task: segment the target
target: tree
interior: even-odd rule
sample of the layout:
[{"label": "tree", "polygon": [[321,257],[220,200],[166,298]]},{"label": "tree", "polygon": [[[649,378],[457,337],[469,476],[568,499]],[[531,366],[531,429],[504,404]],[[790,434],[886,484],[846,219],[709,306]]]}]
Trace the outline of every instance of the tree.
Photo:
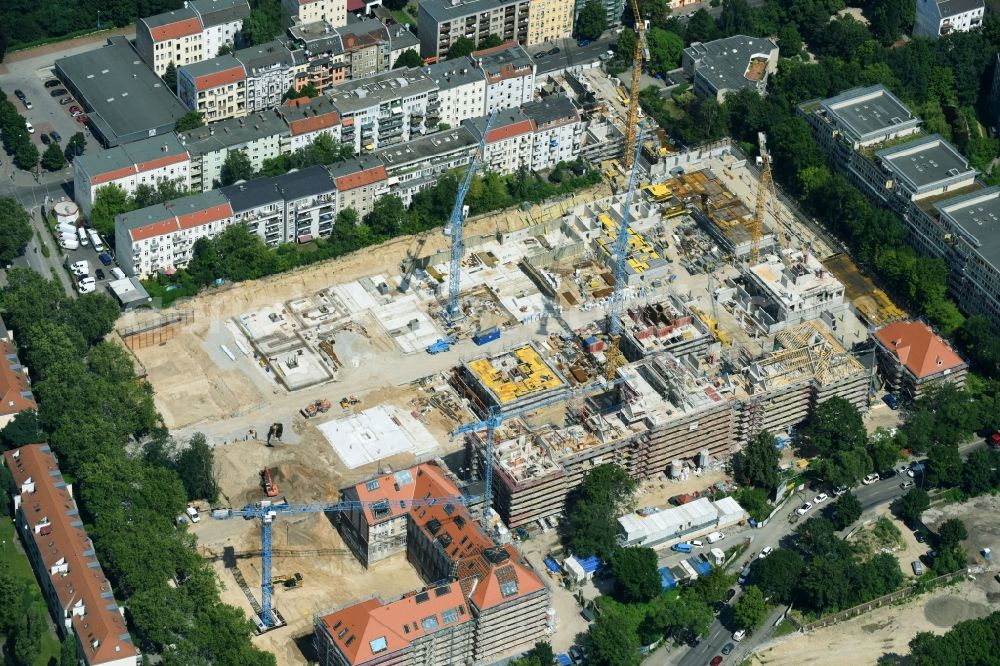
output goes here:
[{"label": "tree", "polygon": [[116,184],[112,183],[98,188],[92,206],[89,220],[92,226],[101,234],[107,236],[114,234],[116,216],[134,209],[134,203],[122,187]]},{"label": "tree", "polygon": [[758,561],[753,564],[751,575],[752,582],[763,594],[765,598],[782,603],[790,603],[793,599],[793,594],[797,582],[805,567],[805,563],[801,555],[794,551],[786,548],[778,548],[766,558]]},{"label": "tree", "polygon": [[650,548],[631,547],[618,550],[611,558],[611,568],[617,582],[617,590],[622,603],[644,603],[659,595],[661,591],[661,580],[657,568],[658,560],[656,552]]},{"label": "tree", "polygon": [[847,492],[835,501],[831,506],[831,521],[835,528],[839,530],[845,529],[859,519],[862,513],[862,505],[855,495],[851,492]]},{"label": "tree", "polygon": [[86,145],[86,140],[85,135],[81,132],[76,132],[69,140],[66,145],[65,154],[67,160],[72,161],[72,159],[84,153]]},{"label": "tree", "polygon": [[447,56],[447,60],[464,58],[476,50],[476,43],[470,38],[464,36],[460,36],[450,45]]},{"label": "tree", "polygon": [[41,431],[36,411],[32,409],[19,412],[0,432],[0,444],[6,450],[18,448],[27,444],[43,442],[46,435]]},{"label": "tree", "polygon": [[246,154],[240,150],[229,150],[220,170],[220,181],[223,186],[227,186],[241,180],[249,180],[253,178],[254,174],[253,166]]},{"label": "tree", "polygon": [[913,487],[904,495],[893,502],[892,507],[900,518],[907,522],[914,522],[919,521],[922,514],[930,505],[929,497],[923,489],[917,487]]},{"label": "tree", "polygon": [[587,0],[576,19],[575,26],[576,37],[582,39],[594,40],[598,39],[607,28],[607,18],[605,10],[602,3],[597,0]]},{"label": "tree", "polygon": [[42,155],[41,162],[43,167],[50,171],[56,171],[62,169],[66,164],[66,160],[62,150],[56,142],[51,142]]},{"label": "tree", "polygon": [[946,548],[957,546],[964,540],[968,538],[968,533],[963,521],[957,518],[952,518],[944,521],[938,528],[938,537],[941,547]]},{"label": "tree", "polygon": [[737,625],[749,631],[753,630],[764,621],[767,611],[767,605],[762,592],[758,587],[751,585],[744,592],[733,608],[733,619]]},{"label": "tree", "polygon": [[989,451],[980,449],[971,452],[963,465],[961,486],[963,491],[968,495],[973,496],[985,493],[1000,482],[1000,474],[994,471],[996,456]]},{"label": "tree", "polygon": [[400,54],[392,68],[395,69],[407,67],[421,67],[425,64],[423,60],[416,51],[412,49],[409,49]]},{"label": "tree", "polygon": [[282,98],[284,102],[291,99],[308,98],[315,98],[319,96],[320,92],[315,86],[310,83],[300,87],[297,87],[293,84],[284,94]]},{"label": "tree", "polygon": [[37,147],[29,140],[21,142],[15,149],[14,154],[14,164],[19,168],[25,170],[33,169],[37,166],[39,159],[39,153]]},{"label": "tree", "polygon": [[10,198],[0,198],[0,264],[7,265],[12,260],[23,253],[33,233],[30,218],[27,212],[18,202]]},{"label": "tree", "polygon": [[753,437],[732,459],[733,474],[739,484],[749,484],[772,492],[777,487],[780,477],[778,466],[780,453],[776,447],[776,440],[770,432],[762,431]]},{"label": "tree", "polygon": [[874,433],[870,439],[867,447],[867,451],[872,463],[874,470],[880,471],[892,469],[900,456],[900,449],[893,436],[883,429],[879,429]]},{"label": "tree", "polygon": [[636,633],[621,612],[606,611],[597,618],[590,628],[585,640],[589,664],[596,666],[634,666],[638,664],[638,650],[640,646]]},{"label": "tree", "polygon": [[407,210],[401,199],[395,195],[387,195],[380,198],[374,203],[372,211],[365,218],[365,222],[378,236],[393,237],[399,233],[400,228],[407,216]]},{"label": "tree", "polygon": [[746,0],[723,0],[722,7],[718,22],[720,32],[725,36],[730,36],[740,34],[754,34],[752,10]]},{"label": "tree", "polygon": [[870,30],[873,36],[884,44],[890,44],[897,40],[903,32],[907,31],[913,26],[915,18],[915,4],[907,0],[872,0],[867,9]]},{"label": "tree", "polygon": [[280,3],[275,0],[263,0],[253,3],[250,15],[244,19],[240,33],[244,42],[249,46],[254,46],[266,43],[280,35],[283,29],[283,23]]},{"label": "tree", "polygon": [[537,641],[532,649],[519,658],[509,661],[507,666],[549,666],[555,662],[555,655],[551,646],[548,642],[542,641]]},{"label": "tree", "polygon": [[612,464],[605,464],[588,471],[581,484],[569,495],[567,535],[570,548],[576,555],[583,556],[595,555],[607,560],[617,548],[617,519],[631,502],[637,484],[622,467]]},{"label": "tree", "polygon": [[13,648],[12,653],[16,664],[27,666],[33,664],[41,651],[41,640],[48,627],[44,614],[37,604],[31,603],[25,608],[25,612],[17,618],[15,630],[13,634]]},{"label": "tree", "polygon": [[349,207],[341,210],[338,213],[335,220],[335,230],[339,227],[356,227],[360,220],[359,216],[355,209]]},{"label": "tree", "polygon": [[814,558],[825,555],[838,548],[838,543],[843,543],[836,535],[836,530],[832,522],[823,516],[815,516],[798,525],[795,531],[798,539],[797,543],[799,550],[808,556]]},{"label": "tree", "polygon": [[202,433],[196,433],[191,439],[187,448],[180,453],[176,463],[177,473],[184,486],[188,500],[202,499],[211,503],[218,499],[218,488],[214,473],[214,454],[205,437]]},{"label": "tree", "polygon": [[824,456],[829,456],[838,451],[847,451],[863,448],[867,441],[867,435],[860,413],[852,404],[843,398],[836,396],[818,405],[799,433],[803,448],[810,449]]},{"label": "tree", "polygon": [[60,650],[59,666],[78,666],[79,659],[75,637],[72,633],[68,633],[61,643]]},{"label": "tree", "polygon": [[916,666],[935,666],[957,664],[991,664],[1000,650],[1000,611],[995,611],[986,617],[959,622],[943,635],[938,635],[927,632],[920,632],[909,642],[910,652],[910,661]]},{"label": "tree", "polygon": [[715,21],[705,8],[703,7],[690,16],[684,35],[686,43],[699,42],[707,42],[718,38],[718,30]]},{"label": "tree", "polygon": [[234,52],[234,48],[233,44],[229,43],[223,43],[219,48],[216,57],[225,55],[229,55]]},{"label": "tree", "polygon": [[176,95],[177,93],[177,74],[176,67],[172,59],[168,64],[161,78],[163,81],[166,88]]},{"label": "tree", "polygon": [[963,462],[956,447],[942,444],[935,444],[929,449],[925,472],[928,483],[932,486],[939,486],[951,487],[959,485],[961,481]]},{"label": "tree", "polygon": [[719,601],[724,601],[728,590],[734,583],[736,578],[734,574],[727,574],[722,567],[713,567],[707,575],[698,577],[688,588],[692,594],[704,601],[707,606]]},{"label": "tree", "polygon": [[7,636],[12,636],[18,619],[22,612],[25,585],[22,580],[17,578],[6,568],[0,568],[0,635]]},{"label": "tree", "polygon": [[654,73],[665,73],[678,67],[684,47],[683,39],[675,33],[664,30],[660,28],[653,27],[646,34],[647,43],[650,54],[649,69]]},{"label": "tree", "polygon": [[183,132],[204,126],[203,114],[197,111],[189,111],[179,118],[175,124],[175,131],[179,132]]},{"label": "tree", "polygon": [[483,50],[497,47],[504,44],[504,40],[499,36],[493,33],[490,33],[483,39],[478,44],[477,50]]},{"label": "tree", "polygon": [[789,24],[781,27],[777,33],[781,55],[788,57],[794,57],[801,53],[803,44],[801,35],[795,25]]}]

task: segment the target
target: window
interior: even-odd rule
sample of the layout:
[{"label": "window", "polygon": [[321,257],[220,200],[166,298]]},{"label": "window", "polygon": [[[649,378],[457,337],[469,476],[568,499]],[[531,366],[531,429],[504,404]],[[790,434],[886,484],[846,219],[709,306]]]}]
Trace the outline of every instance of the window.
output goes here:
[{"label": "window", "polygon": [[505,598],[512,596],[517,593],[517,585],[516,581],[509,581],[507,582],[501,583],[500,589],[502,597]]},{"label": "window", "polygon": [[421,620],[421,624],[423,629],[428,632],[437,630],[440,626],[436,616],[432,615],[425,618]]},{"label": "window", "polygon": [[458,621],[459,617],[458,608],[454,609],[450,609],[443,612],[441,617],[442,621],[445,625]]},{"label": "window", "polygon": [[377,479],[373,479],[366,482],[366,489],[369,491],[373,491],[379,489],[379,483]]},{"label": "window", "polygon": [[377,654],[387,649],[387,639],[383,636],[370,641],[370,647],[373,654]]}]

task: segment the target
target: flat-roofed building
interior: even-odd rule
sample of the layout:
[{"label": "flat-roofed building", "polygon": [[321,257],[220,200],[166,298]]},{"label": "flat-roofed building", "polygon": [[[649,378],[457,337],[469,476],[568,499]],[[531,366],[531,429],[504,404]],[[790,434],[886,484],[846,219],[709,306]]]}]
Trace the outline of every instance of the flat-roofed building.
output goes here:
[{"label": "flat-roofed building", "polygon": [[715,98],[721,103],[729,92],[747,89],[754,90],[763,95],[766,90],[768,77],[777,71],[779,48],[771,39],[736,35],[706,43],[695,42],[683,50],[682,65],[685,71],[693,80],[693,89],[698,96]]},{"label": "flat-roofed building", "polygon": [[37,409],[37,404],[33,395],[27,369],[21,363],[18,357],[17,349],[9,337],[0,338],[0,399],[0,428],[4,427],[10,423],[18,413],[27,410]]},{"label": "flat-roofed building", "polygon": [[963,387],[967,372],[967,364],[952,348],[949,343],[932,330],[926,323],[918,321],[897,321],[878,329],[873,336],[877,347],[879,368],[889,390],[895,392],[904,400],[914,400],[932,384],[950,383]]},{"label": "flat-roofed building", "polygon": [[131,638],[121,609],[115,601],[113,589],[96,557],[93,543],[84,528],[70,483],[63,477],[57,461],[48,444],[32,444],[4,452],[3,458],[13,483],[14,522],[26,555],[34,570],[45,600],[60,636],[72,636],[76,649],[75,659],[87,666],[137,666],[143,659]]},{"label": "flat-roofed building", "polygon": [[529,0],[423,0],[418,7],[418,35],[420,39],[420,55],[427,58],[445,59],[452,44],[460,37],[467,37],[477,45],[491,35],[496,35],[504,41],[514,41],[522,44],[527,43],[529,31]]},{"label": "flat-roofed building", "polygon": [[957,32],[967,32],[982,26],[985,10],[984,0],[916,0],[916,18],[913,30],[913,35],[934,39]]},{"label": "flat-roofed building", "polygon": [[485,105],[484,113],[488,114],[495,109],[499,110],[512,108],[531,102],[534,98],[535,76],[535,64],[524,48],[514,42],[509,42],[490,49],[475,51],[471,54],[472,61],[484,74],[486,78]]},{"label": "flat-roofed building", "polygon": [[680,542],[700,537],[738,524],[746,518],[746,513],[733,497],[727,497],[715,502],[703,497],[679,506],[665,509],[643,516],[632,513],[617,518],[619,544],[625,547],[643,547],[648,548],[665,547]]},{"label": "flat-roofed building", "polygon": [[424,70],[433,81],[438,88],[438,103],[437,120],[451,128],[457,128],[463,120],[480,116],[486,113],[486,78],[484,72],[474,64],[470,58],[444,60],[428,66]]},{"label": "flat-roofed building", "polygon": [[407,206],[412,202],[412,198],[417,192],[435,185],[442,176],[452,169],[468,165],[478,147],[478,142],[468,129],[463,126],[422,136],[407,143],[383,149],[374,154],[383,163],[388,179],[388,187],[390,192],[400,197]]},{"label": "flat-roofed building", "polygon": [[879,84],[873,86],[854,88],[824,100],[815,100],[802,104],[800,108],[807,121],[817,129],[817,138],[825,143],[834,139],[844,142],[851,151],[891,141],[918,133],[921,121],[898,98],[883,85]]},{"label": "flat-roofed building", "polygon": [[220,190],[212,190],[115,216],[115,239],[117,260],[128,275],[143,278],[165,271],[185,266],[192,257],[194,243],[201,237],[214,237],[233,222],[233,210],[228,200]]},{"label": "flat-roofed building", "polygon": [[133,194],[140,185],[157,186],[160,182],[169,181],[187,191],[191,186],[190,174],[191,158],[186,148],[173,132],[144,140],[81,155],[73,160],[74,180],[74,199],[85,213],[89,213],[99,189],[109,185],[118,185],[128,194]]},{"label": "flat-roofed building", "polygon": [[499,354],[479,358],[462,363],[456,370],[453,381],[461,394],[470,399],[474,410],[484,416],[494,410],[504,411],[519,410],[567,392],[569,385],[558,370],[541,354],[534,344],[530,343]]},{"label": "flat-roofed building", "polygon": [[875,156],[890,180],[888,184],[897,197],[909,203],[936,196],[968,186],[974,182],[977,172],[959,152],[939,135],[932,135],[878,151]]},{"label": "flat-roofed building", "polygon": [[105,46],[56,60],[55,69],[60,79],[66,84],[82,107],[88,117],[87,123],[99,141],[106,147],[132,142],[172,132],[178,119],[188,111],[185,107],[143,61],[127,39],[119,36],[109,38]]},{"label": "flat-roofed building", "polygon": [[144,61],[149,65],[158,76],[163,76],[171,62],[178,67],[202,60],[204,56],[202,25],[197,13],[188,5],[179,9],[140,19],[136,25],[136,35],[135,48]]}]

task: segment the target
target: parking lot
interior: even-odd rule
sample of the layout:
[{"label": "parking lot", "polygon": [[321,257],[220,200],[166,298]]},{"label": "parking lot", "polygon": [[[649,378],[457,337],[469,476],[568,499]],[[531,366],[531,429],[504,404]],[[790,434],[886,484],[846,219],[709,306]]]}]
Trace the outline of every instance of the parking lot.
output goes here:
[{"label": "parking lot", "polygon": [[[85,246],[81,244],[77,249],[69,249],[63,248],[65,259],[64,264],[67,268],[78,261],[87,261],[89,265],[89,275],[96,278],[96,292],[107,292],[107,283],[115,279],[111,272],[111,268],[117,267],[114,258],[113,248],[108,247],[106,240],[102,238],[104,245],[103,253],[107,253],[112,259],[112,264],[104,265],[98,256],[102,253],[97,251],[92,243]],[[100,270],[101,274],[96,273]]]}]

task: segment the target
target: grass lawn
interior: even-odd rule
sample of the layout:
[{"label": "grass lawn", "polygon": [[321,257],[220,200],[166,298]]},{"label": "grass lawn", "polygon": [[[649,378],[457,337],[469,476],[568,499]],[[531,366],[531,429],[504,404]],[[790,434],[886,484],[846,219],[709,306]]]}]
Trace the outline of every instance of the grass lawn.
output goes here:
[{"label": "grass lawn", "polygon": [[412,26],[417,24],[417,20],[405,11],[403,10],[392,10],[391,13],[394,18],[402,25],[408,25]]},{"label": "grass lawn", "polygon": [[[24,580],[34,603],[42,610],[46,618],[50,616],[28,560],[26,556],[18,552],[15,545],[15,529],[12,521],[5,517],[0,519],[0,566],[17,578]],[[35,666],[46,666],[50,659],[55,659],[57,663],[60,655],[60,644],[53,632],[49,631],[43,635],[41,652],[35,661]]]}]

